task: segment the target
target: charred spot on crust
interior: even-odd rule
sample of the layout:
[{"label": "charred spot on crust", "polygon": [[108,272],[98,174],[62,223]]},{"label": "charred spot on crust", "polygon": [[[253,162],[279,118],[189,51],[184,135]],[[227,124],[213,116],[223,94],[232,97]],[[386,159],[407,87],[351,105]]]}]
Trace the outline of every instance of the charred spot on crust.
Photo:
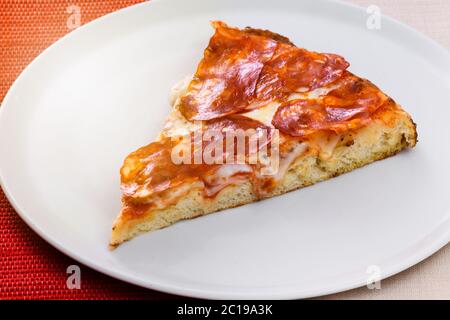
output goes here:
[{"label": "charred spot on crust", "polygon": [[349,147],[353,145],[354,144],[354,140],[352,139],[348,141],[344,144],[348,147]]},{"label": "charred spot on crust", "polygon": [[407,145],[408,143],[407,144],[407,139],[405,134],[402,134],[401,141],[401,145]]}]

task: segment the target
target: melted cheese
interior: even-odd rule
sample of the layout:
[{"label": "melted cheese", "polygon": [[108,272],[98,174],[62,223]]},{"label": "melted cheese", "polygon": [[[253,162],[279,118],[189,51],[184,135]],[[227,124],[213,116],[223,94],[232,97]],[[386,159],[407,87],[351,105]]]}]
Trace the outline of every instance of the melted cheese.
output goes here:
[{"label": "melted cheese", "polygon": [[312,145],[316,146],[319,152],[319,157],[324,160],[329,159],[332,155],[337,144],[340,140],[342,135],[334,134],[333,135],[327,134],[318,134],[312,139],[311,140],[311,145]]},{"label": "melted cheese", "polygon": [[186,93],[189,84],[192,79],[192,76],[186,76],[185,78],[179,81],[174,85],[172,87],[170,90],[169,95],[169,102],[171,107],[173,107],[179,102],[179,98]]},{"label": "melted cheese", "polygon": [[[248,117],[259,121],[268,126],[273,127],[272,122],[273,117],[281,103],[274,101],[263,106],[242,114]],[[324,87],[318,88],[308,92],[304,92],[305,88],[301,88],[298,90],[299,92],[291,94],[287,99],[287,101],[298,99],[313,99],[326,94],[332,90],[338,87],[337,85],[331,85]]]},{"label": "melted cheese", "polygon": [[224,188],[229,185],[238,183],[246,180],[245,174],[249,174],[253,171],[251,165],[239,164],[224,164],[216,171],[214,175],[210,176],[205,179],[209,186],[205,189],[207,196],[212,196],[216,194]]},{"label": "melted cheese", "polygon": [[258,121],[268,126],[273,127],[272,123],[272,119],[280,104],[281,103],[275,102],[271,102],[259,108],[243,114],[243,115]]},{"label": "melted cheese", "polygon": [[[312,144],[318,149],[319,155],[323,158],[329,158],[332,154],[340,138],[339,135],[332,136],[323,134],[325,135],[318,135],[310,142],[298,142],[291,148],[289,152],[284,152],[280,159],[279,165],[270,176],[274,181],[278,181],[282,180],[292,163],[299,157],[305,154],[305,153]],[[191,122],[184,118],[178,108],[179,104],[179,97],[185,92],[191,77],[187,77],[174,86],[170,95],[173,109],[166,122],[162,135],[169,137],[191,132],[199,128],[200,122]],[[250,165],[224,164],[221,168],[205,180],[208,186],[205,190],[207,196],[212,196],[230,184],[235,184],[245,180],[245,174],[252,173],[252,168]],[[243,113],[244,116],[258,121],[273,128],[272,119],[280,104],[279,102],[274,101],[262,106],[255,105],[253,110]],[[331,85],[326,87],[318,88],[309,92],[299,92],[289,95],[288,100],[303,98],[314,98],[323,95],[336,88],[336,85]],[[162,200],[158,199],[160,206]],[[186,192],[184,187],[182,193]]]},{"label": "melted cheese", "polygon": [[274,181],[279,181],[283,179],[287,171],[291,165],[296,159],[304,154],[308,150],[309,144],[305,142],[299,142],[291,151],[282,157],[280,159],[279,168],[278,170],[273,177]]},{"label": "melted cheese", "polygon": [[164,126],[159,136],[161,137],[166,136],[164,137],[185,136],[190,133],[200,129],[201,127],[201,123],[197,121],[198,122],[191,122],[184,118],[178,109],[174,108],[167,118]]}]

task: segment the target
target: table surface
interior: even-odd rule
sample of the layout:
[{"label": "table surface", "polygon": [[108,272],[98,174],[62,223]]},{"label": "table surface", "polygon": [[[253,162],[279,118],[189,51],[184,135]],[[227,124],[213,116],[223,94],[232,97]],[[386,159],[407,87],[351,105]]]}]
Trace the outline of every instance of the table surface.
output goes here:
[{"label": "table surface", "polygon": [[[66,283],[68,275],[66,271],[69,266],[79,264],[56,250],[35,234],[16,214],[0,189],[0,299],[171,299],[177,297],[137,287],[108,277],[81,265],[81,289],[68,289]],[[0,4],[0,21],[2,21],[0,36],[0,102],[3,98],[10,86],[26,65],[45,48],[71,30],[78,21],[74,15],[80,9],[79,22],[83,24],[112,11],[143,1],[141,0],[56,0],[52,1],[30,0],[24,1],[2,0]],[[404,272],[382,281],[380,290],[370,290],[365,287],[319,298],[328,299],[450,299],[450,243],[431,257]],[[411,26],[432,38],[445,47],[450,50],[450,0],[346,0],[364,7],[371,5],[377,5],[383,14],[391,16]]]}]

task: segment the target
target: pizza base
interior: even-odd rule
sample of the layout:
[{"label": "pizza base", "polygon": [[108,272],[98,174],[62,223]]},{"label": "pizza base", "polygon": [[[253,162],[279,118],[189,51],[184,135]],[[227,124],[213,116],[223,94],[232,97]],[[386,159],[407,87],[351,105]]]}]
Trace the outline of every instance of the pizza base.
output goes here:
[{"label": "pizza base", "polygon": [[[368,164],[394,155],[403,149],[414,147],[417,141],[416,127],[410,116],[400,108],[397,104],[393,110],[385,111],[394,121],[389,125],[375,121],[360,129],[352,132],[352,143],[337,144],[331,155],[325,159],[316,152],[310,152],[295,159],[290,165],[285,175],[271,192],[265,195],[265,199],[276,196],[320,182],[350,171]],[[249,180],[238,184],[227,186],[212,198],[204,198],[201,189],[193,189],[188,193],[180,198],[177,203],[163,209],[151,209],[139,216],[131,217],[123,214],[123,210],[114,222],[110,244],[112,248],[140,234],[166,227],[180,220],[190,219],[225,209],[239,206],[260,200],[254,192],[251,181]]]}]

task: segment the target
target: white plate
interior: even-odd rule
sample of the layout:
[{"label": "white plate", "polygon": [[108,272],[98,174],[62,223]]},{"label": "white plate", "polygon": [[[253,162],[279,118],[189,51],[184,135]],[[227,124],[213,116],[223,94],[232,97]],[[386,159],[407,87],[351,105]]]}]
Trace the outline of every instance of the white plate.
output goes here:
[{"label": "white plate", "polygon": [[[427,257],[446,244],[450,238],[450,213],[448,200],[450,119],[450,56],[448,52],[415,31],[388,18],[382,18],[380,31],[366,28],[367,13],[364,9],[329,1],[208,1],[153,1],[113,13],[79,29],[60,40],[41,55],[22,73],[9,92],[1,108],[0,125],[0,177],[5,192],[19,214],[41,236],[64,253],[95,269],[117,278],[146,287],[177,294],[209,298],[300,298],[326,294],[364,285],[376,265],[384,278],[397,273]],[[350,70],[373,81],[405,107],[417,122],[420,140],[417,148],[315,186],[272,199],[185,222],[137,238],[113,251],[108,250],[111,223],[120,209],[119,168],[124,158],[129,152],[151,141],[161,126],[168,111],[168,91],[173,83],[194,71],[212,32],[207,21],[220,18],[232,25],[267,28],[288,36],[297,44],[312,50],[342,54],[351,64]]]}]

